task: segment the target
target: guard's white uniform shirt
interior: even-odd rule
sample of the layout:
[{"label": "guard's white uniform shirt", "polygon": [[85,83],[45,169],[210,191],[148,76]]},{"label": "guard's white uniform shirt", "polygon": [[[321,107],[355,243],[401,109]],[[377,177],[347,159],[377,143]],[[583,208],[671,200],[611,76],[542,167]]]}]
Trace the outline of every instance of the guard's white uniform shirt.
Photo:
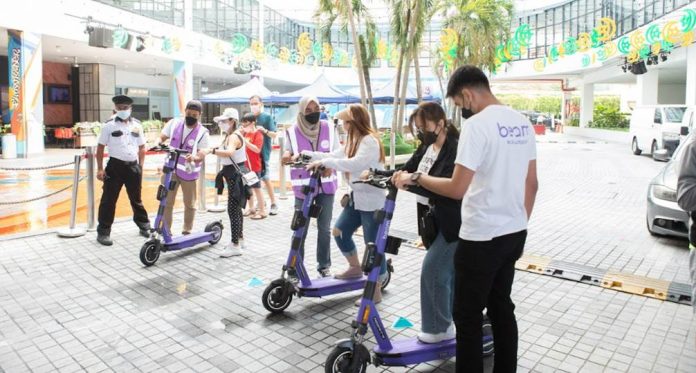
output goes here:
[{"label": "guard's white uniform shirt", "polygon": [[145,140],[143,130],[140,121],[134,118],[130,117],[127,121],[123,121],[119,118],[114,116],[103,124],[99,137],[98,143],[107,147],[107,151],[110,157],[127,162],[138,161],[138,157],[139,147],[145,144]]}]

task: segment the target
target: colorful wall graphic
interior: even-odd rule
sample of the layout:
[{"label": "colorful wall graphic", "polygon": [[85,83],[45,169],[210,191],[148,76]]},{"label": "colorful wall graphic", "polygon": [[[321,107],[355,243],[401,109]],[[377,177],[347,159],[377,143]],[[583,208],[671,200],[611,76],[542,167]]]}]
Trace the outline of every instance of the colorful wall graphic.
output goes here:
[{"label": "colorful wall graphic", "polygon": [[24,157],[30,154],[43,152],[43,102],[41,35],[17,30],[8,30],[8,60],[9,82],[9,104],[12,133],[17,137],[17,156]]}]

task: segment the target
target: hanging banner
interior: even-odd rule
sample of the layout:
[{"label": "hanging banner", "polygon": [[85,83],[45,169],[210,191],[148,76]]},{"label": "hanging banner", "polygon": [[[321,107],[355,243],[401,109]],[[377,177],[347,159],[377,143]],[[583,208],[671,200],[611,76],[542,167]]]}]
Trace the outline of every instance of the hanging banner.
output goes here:
[{"label": "hanging banner", "polygon": [[8,30],[8,62],[9,84],[9,104],[11,131],[16,136],[17,146],[17,156],[26,158],[28,154],[43,152],[44,147],[43,124],[42,56],[40,35],[28,32],[16,30]]}]

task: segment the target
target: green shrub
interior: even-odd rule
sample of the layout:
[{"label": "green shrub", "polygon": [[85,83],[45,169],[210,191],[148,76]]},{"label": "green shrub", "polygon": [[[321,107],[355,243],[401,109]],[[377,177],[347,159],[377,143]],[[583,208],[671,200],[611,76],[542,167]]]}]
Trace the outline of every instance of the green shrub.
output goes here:
[{"label": "green shrub", "polygon": [[[411,154],[415,151],[415,147],[408,143],[404,141],[402,134],[398,133],[397,132],[395,140],[395,155],[407,154]],[[386,155],[389,155],[390,151],[390,131],[385,131],[382,135],[382,142],[384,150]]]},{"label": "green shrub", "polygon": [[587,125],[588,127],[597,128],[629,128],[629,120],[628,115],[620,112],[618,106],[619,105],[602,106],[604,105],[595,105],[593,115],[593,121]]}]

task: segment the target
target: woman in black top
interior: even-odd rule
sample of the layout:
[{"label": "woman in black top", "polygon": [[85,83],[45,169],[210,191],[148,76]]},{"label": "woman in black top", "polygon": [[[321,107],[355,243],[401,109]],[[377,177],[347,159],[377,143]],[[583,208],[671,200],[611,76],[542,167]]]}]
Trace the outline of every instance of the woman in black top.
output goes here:
[{"label": "woman in black top", "polygon": [[[453,257],[457,246],[459,229],[461,224],[461,201],[437,195],[418,187],[411,187],[410,191],[418,195],[417,212],[419,234],[428,251],[423,263],[421,278],[421,301],[422,331],[417,337],[424,343],[434,343],[455,338],[452,316],[454,277]],[[420,144],[412,156],[399,170],[415,174],[422,173],[439,177],[451,177],[457,152],[459,132],[446,118],[444,110],[438,103],[422,103],[409,118],[410,129],[417,134]],[[393,177],[399,177],[398,170]]]}]

